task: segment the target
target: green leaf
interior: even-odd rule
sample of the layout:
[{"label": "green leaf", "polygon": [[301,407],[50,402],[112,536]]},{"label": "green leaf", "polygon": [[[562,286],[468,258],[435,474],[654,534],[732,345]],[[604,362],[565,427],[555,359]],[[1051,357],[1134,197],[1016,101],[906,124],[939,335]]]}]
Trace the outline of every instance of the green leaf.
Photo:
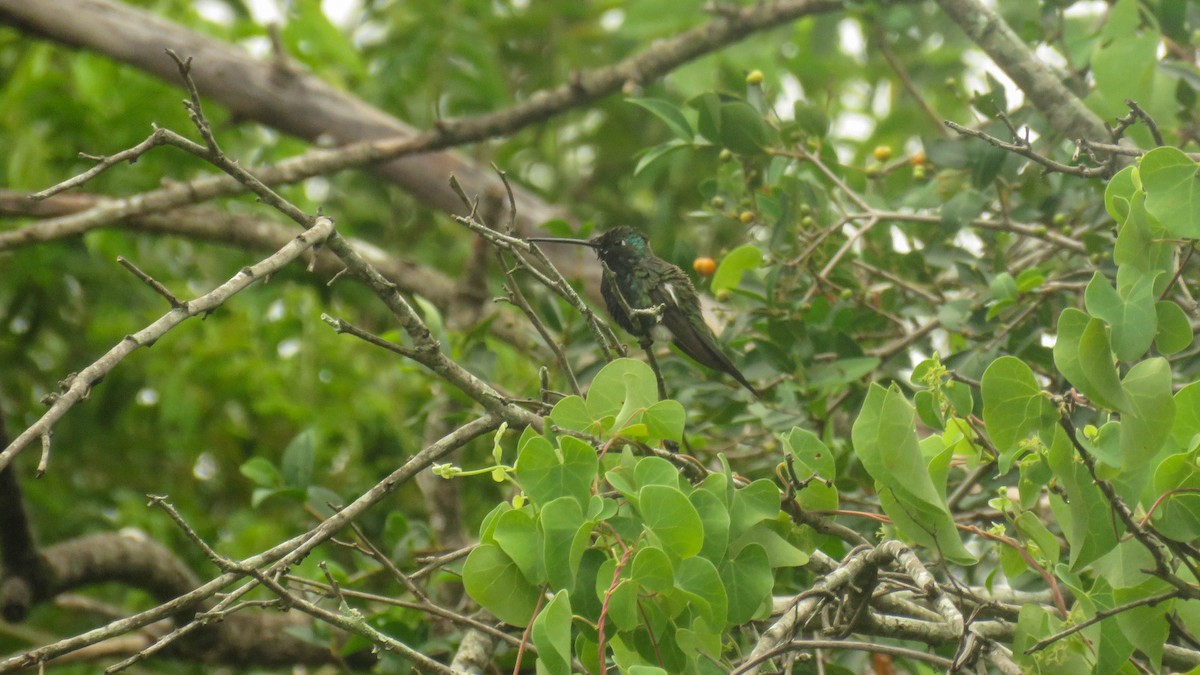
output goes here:
[{"label": "green leaf", "polygon": [[798,548],[780,532],[794,532],[794,525],[784,520],[776,519],[763,522],[747,530],[734,530],[741,533],[729,546],[730,553],[738,554],[748,546],[754,545],[761,546],[766,552],[770,567],[774,568],[803,566],[810,561],[809,555]]},{"label": "green leaf", "polygon": [[1120,227],[1113,251],[1113,258],[1121,270],[1129,266],[1139,272],[1156,278],[1152,294],[1157,295],[1162,293],[1170,279],[1174,264],[1175,246],[1168,241],[1169,236],[1165,229],[1147,213],[1145,206],[1146,196],[1139,191],[1134,194],[1129,206],[1129,214]]},{"label": "green leaf", "polygon": [[303,431],[295,436],[284,451],[281,462],[282,476],[286,486],[304,489],[310,485],[313,470],[315,439],[315,431],[311,428]]},{"label": "green leaf", "polygon": [[695,133],[681,109],[671,102],[662,99],[648,98],[630,98],[625,101],[646,109],[665,123],[676,138],[689,144],[693,141]]},{"label": "green leaf", "polygon": [[781,438],[792,457],[794,469],[799,479],[804,480],[814,477],[818,480],[810,480],[805,487],[796,494],[797,502],[806,510],[830,510],[838,508],[839,501],[837,488],[831,483],[837,478],[835,456],[815,434],[799,427],[795,427]]},{"label": "green leaf", "polygon": [[1085,291],[1085,299],[1088,313],[1110,323],[1112,348],[1118,359],[1124,362],[1131,362],[1142,356],[1150,346],[1157,330],[1154,298],[1152,294],[1154,275],[1139,274],[1135,268],[1123,267],[1118,274],[1119,289],[1114,289],[1099,271],[1094,274]]},{"label": "green leaf", "polygon": [[1105,323],[1097,318],[1091,318],[1084,329],[1079,341],[1079,365],[1088,388],[1080,388],[1095,404],[1114,410],[1124,410],[1129,404],[1126,394],[1120,383],[1117,370],[1115,366]]},{"label": "green leaf", "polygon": [[537,519],[542,532],[543,552],[543,568],[550,586],[556,588],[574,589],[576,575],[589,541],[593,523],[585,518],[576,499],[561,496],[543,506]]},{"label": "green leaf", "polygon": [[699,111],[698,129],[701,136],[738,154],[753,155],[762,154],[765,148],[773,144],[776,134],[759,113],[745,101],[729,96],[722,96],[712,93],[705,93],[688,102]]},{"label": "green leaf", "polygon": [[303,500],[305,496],[305,492],[299,488],[288,487],[286,488],[257,488],[252,491],[251,502],[252,507],[258,507],[266,500],[273,497],[280,497],[297,500]]},{"label": "green leaf", "polygon": [[662,485],[678,489],[681,484],[681,477],[677,468],[670,462],[663,458],[654,456],[640,458],[637,462],[634,471],[634,479],[637,489],[649,485]]},{"label": "green leaf", "polygon": [[1170,355],[1182,351],[1192,344],[1194,336],[1190,322],[1185,312],[1175,302],[1168,300],[1162,300],[1155,304],[1157,320],[1157,332],[1154,338],[1157,350],[1164,355]]},{"label": "green leaf", "polygon": [[[1116,615],[1117,622],[1125,636],[1148,658],[1150,669],[1155,672],[1162,672],[1163,649],[1171,630],[1167,617],[1173,613],[1175,603],[1172,599],[1152,605],[1144,605],[1129,608]],[[1113,599],[1116,603],[1123,604],[1163,593],[1171,588],[1164,580],[1152,578],[1134,587],[1113,589]]]},{"label": "green leaf", "polygon": [[620,629],[626,631],[636,629],[639,624],[638,599],[638,586],[628,578],[629,570],[624,570],[619,581],[612,585],[616,561],[610,558],[601,565],[596,577],[596,595],[603,600],[607,597],[608,615]]},{"label": "green leaf", "polygon": [[581,439],[569,436],[563,436],[559,438],[561,457],[544,437],[534,437],[519,454],[515,469],[515,478],[535,505],[540,506],[560,497],[566,496],[574,498],[583,509],[590,500],[592,484],[598,473],[597,451]]},{"label": "green leaf", "polygon": [[695,508],[688,499],[679,489],[660,485],[647,485],[638,492],[638,509],[646,526],[672,555],[678,558],[688,558],[696,555],[701,549],[703,542],[703,525]]},{"label": "green leaf", "polygon": [[1191,450],[1200,439],[1196,438],[1200,433],[1200,382],[1193,382],[1180,390],[1175,396],[1176,409],[1177,413],[1171,431],[1174,440],[1180,447]]},{"label": "green leaf", "polygon": [[728,596],[728,626],[740,626],[760,616],[761,610],[768,607],[774,580],[767,554],[764,548],[757,544],[744,546],[737,556],[721,565],[719,571]]},{"label": "green leaf", "polygon": [[621,358],[613,361],[600,370],[594,378],[587,394],[587,407],[593,421],[611,417],[615,418],[613,429],[620,431],[624,425],[639,422],[633,417],[657,402],[657,381],[653,372],[648,365],[635,359]]},{"label": "green leaf", "polygon": [[1146,208],[1167,230],[1173,237],[1195,239],[1200,238],[1200,184],[1197,179],[1198,164],[1182,152],[1174,147],[1161,147],[1149,151],[1140,159],[1139,173],[1146,196]]},{"label": "green leaf", "polygon": [[745,272],[759,268],[762,264],[763,256],[762,251],[757,247],[751,244],[745,244],[736,248],[724,256],[712,278],[710,289],[715,293],[723,289],[734,289],[739,285]]},{"label": "green leaf", "polygon": [[684,408],[679,402],[672,400],[662,400],[650,406],[644,413],[643,418],[650,439],[665,439],[677,442],[681,441],[686,420],[686,412]]},{"label": "green leaf", "polygon": [[983,399],[983,420],[988,433],[1000,454],[1000,472],[1006,473],[1017,456],[1022,442],[1032,438],[1050,437],[1047,431],[1055,425],[1057,418],[1056,410],[1037,383],[1029,366],[1014,357],[1006,356],[995,360],[984,373],[981,382],[981,391]]},{"label": "green leaf", "polygon": [[1175,402],[1172,396],[1172,378],[1170,365],[1164,358],[1152,358],[1136,364],[1127,374],[1122,383],[1129,400],[1129,407],[1122,412],[1120,436],[1124,469],[1133,470],[1142,467],[1157,454],[1168,437],[1174,420]]},{"label": "green leaf", "polygon": [[797,99],[793,105],[793,119],[800,129],[809,135],[819,138],[823,137],[828,133],[829,125],[829,119],[824,108],[804,99]]},{"label": "green leaf", "polygon": [[1014,523],[1021,535],[1035,543],[1048,563],[1045,567],[1052,567],[1058,562],[1060,555],[1059,539],[1047,528],[1038,515],[1031,511],[1024,511],[1016,519]]},{"label": "green leaf", "polygon": [[1085,466],[1075,459],[1075,450],[1063,429],[1058,428],[1046,456],[1057,480],[1065,489],[1067,494],[1066,505],[1058,498],[1051,499],[1051,505],[1069,545],[1069,560],[1071,570],[1078,570],[1098,559],[1113,549],[1118,544],[1118,534],[1114,529],[1115,521],[1107,500],[1092,479]]},{"label": "green leaf", "polygon": [[678,140],[672,140],[665,143],[652,146],[638,153],[638,161],[633,174],[635,177],[640,175],[647,169],[652,166],[657,162],[671,155],[680,150],[692,148],[691,144]]},{"label": "green leaf", "polygon": [[514,510],[501,514],[497,520],[492,536],[497,545],[516,565],[528,582],[533,585],[539,585],[545,580],[542,565],[542,544],[537,526],[528,509]]},{"label": "green leaf", "polygon": [[559,590],[533,621],[532,632],[532,639],[538,655],[536,669],[539,674],[558,675],[569,675],[572,671],[571,665],[572,657],[572,612],[570,600],[566,591]]},{"label": "green leaf", "polygon": [[1002,272],[994,277],[989,284],[989,288],[992,298],[999,301],[1013,301],[1017,299],[1018,293],[1017,283],[1013,277],[1006,272]]},{"label": "green leaf", "polygon": [[252,457],[239,467],[240,473],[249,479],[257,486],[268,488],[274,488],[283,486],[283,478],[278,469],[268,459],[261,457]]},{"label": "green leaf", "polygon": [[474,547],[463,566],[463,583],[468,595],[502,621],[518,627],[526,626],[534,613],[539,595],[538,588],[529,583],[516,565],[497,545],[484,543]]},{"label": "green leaf", "polygon": [[1172,454],[1160,463],[1155,472],[1153,482],[1154,492],[1162,496],[1162,500],[1154,515],[1155,527],[1166,536],[1183,541],[1192,541],[1200,536],[1200,467],[1193,452]]},{"label": "green leaf", "polygon": [[728,596],[716,567],[705,558],[694,557],[681,560],[675,573],[676,587],[694,602],[692,609],[696,611],[712,626],[725,626],[728,614]]},{"label": "green leaf", "polygon": [[696,510],[701,520],[703,531],[703,542],[700,555],[717,564],[724,558],[729,541],[730,531],[730,517],[727,507],[711,492],[704,490],[696,490],[689,495],[689,500]]},{"label": "green leaf", "polygon": [[594,433],[599,429],[593,428],[594,421],[587,405],[581,397],[573,395],[562,399],[555,405],[550,414],[550,421],[556,425],[565,429],[585,433]]},{"label": "green leaf", "polygon": [[670,559],[663,550],[652,546],[648,546],[641,549],[635,554],[631,568],[630,579],[640,584],[652,593],[659,593],[669,591],[674,585],[674,571]]},{"label": "green leaf", "polygon": [[738,533],[744,532],[761,522],[774,519],[780,512],[780,490],[771,480],[759,479],[747,486],[734,491],[730,508],[731,532]]},{"label": "green leaf", "polygon": [[948,509],[943,492],[936,487],[917,439],[914,423],[915,411],[895,386],[885,390],[877,384],[872,384],[851,432],[854,451],[870,475],[876,480],[881,504],[884,510],[903,533],[914,541],[935,548],[949,560],[972,565],[976,560],[964,547]]}]

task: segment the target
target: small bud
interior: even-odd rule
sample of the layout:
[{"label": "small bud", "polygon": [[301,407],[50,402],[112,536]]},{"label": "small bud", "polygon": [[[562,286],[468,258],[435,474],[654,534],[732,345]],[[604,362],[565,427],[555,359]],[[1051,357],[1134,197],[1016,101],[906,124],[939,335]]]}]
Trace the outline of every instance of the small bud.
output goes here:
[{"label": "small bud", "polygon": [[719,159],[723,162],[731,161],[733,158],[733,153],[728,149],[722,149],[719,154]]}]

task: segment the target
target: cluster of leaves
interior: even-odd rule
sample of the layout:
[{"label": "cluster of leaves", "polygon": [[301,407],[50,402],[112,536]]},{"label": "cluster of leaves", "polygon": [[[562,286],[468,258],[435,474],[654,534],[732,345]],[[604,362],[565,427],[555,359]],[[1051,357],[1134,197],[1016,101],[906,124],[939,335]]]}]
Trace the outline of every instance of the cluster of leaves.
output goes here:
[{"label": "cluster of leaves", "polygon": [[[610,648],[619,667],[647,666],[659,672],[727,672],[725,632],[770,613],[775,568],[802,566],[808,559],[792,540],[794,532],[780,511],[780,490],[771,480],[739,481],[728,466],[693,485],[684,480],[677,466],[658,456],[635,457],[629,445],[682,440],[683,408],[673,400],[658,401],[655,374],[641,361],[618,359],[597,373],[586,398],[572,396],[559,401],[549,418],[556,431],[541,435],[527,427],[519,440],[516,464],[497,476],[514,481],[522,493],[513,503],[502,502],[482,522],[479,543],[463,565],[463,583],[472,597],[502,620],[521,627],[533,620],[532,636],[541,672],[569,673],[574,657],[595,673]],[[502,452],[498,443],[494,458],[499,466]],[[547,591],[554,597],[543,606]]]}]

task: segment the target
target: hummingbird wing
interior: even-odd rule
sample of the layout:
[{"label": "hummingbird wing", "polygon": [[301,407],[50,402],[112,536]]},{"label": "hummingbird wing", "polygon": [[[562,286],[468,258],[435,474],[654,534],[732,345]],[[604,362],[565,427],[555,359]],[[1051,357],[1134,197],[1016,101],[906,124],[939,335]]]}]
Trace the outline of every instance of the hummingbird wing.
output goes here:
[{"label": "hummingbird wing", "polygon": [[720,342],[704,320],[698,297],[689,277],[678,267],[664,261],[660,276],[661,282],[650,287],[651,305],[663,305],[662,323],[672,334],[674,344],[685,354],[701,364],[730,375],[758,398],[759,392],[750,384],[720,347]]}]

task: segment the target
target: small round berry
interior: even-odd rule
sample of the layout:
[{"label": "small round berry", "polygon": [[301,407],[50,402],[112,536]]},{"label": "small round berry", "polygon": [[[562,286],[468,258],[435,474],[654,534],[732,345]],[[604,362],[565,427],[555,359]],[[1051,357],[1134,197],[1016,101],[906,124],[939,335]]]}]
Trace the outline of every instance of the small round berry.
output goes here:
[{"label": "small round berry", "polygon": [[699,274],[704,277],[711,277],[714,273],[717,266],[715,261],[709,257],[698,257],[693,262],[693,269]]},{"label": "small round berry", "polygon": [[761,70],[756,69],[749,72],[745,77],[746,84],[753,86],[760,85],[764,79],[764,75]]}]

